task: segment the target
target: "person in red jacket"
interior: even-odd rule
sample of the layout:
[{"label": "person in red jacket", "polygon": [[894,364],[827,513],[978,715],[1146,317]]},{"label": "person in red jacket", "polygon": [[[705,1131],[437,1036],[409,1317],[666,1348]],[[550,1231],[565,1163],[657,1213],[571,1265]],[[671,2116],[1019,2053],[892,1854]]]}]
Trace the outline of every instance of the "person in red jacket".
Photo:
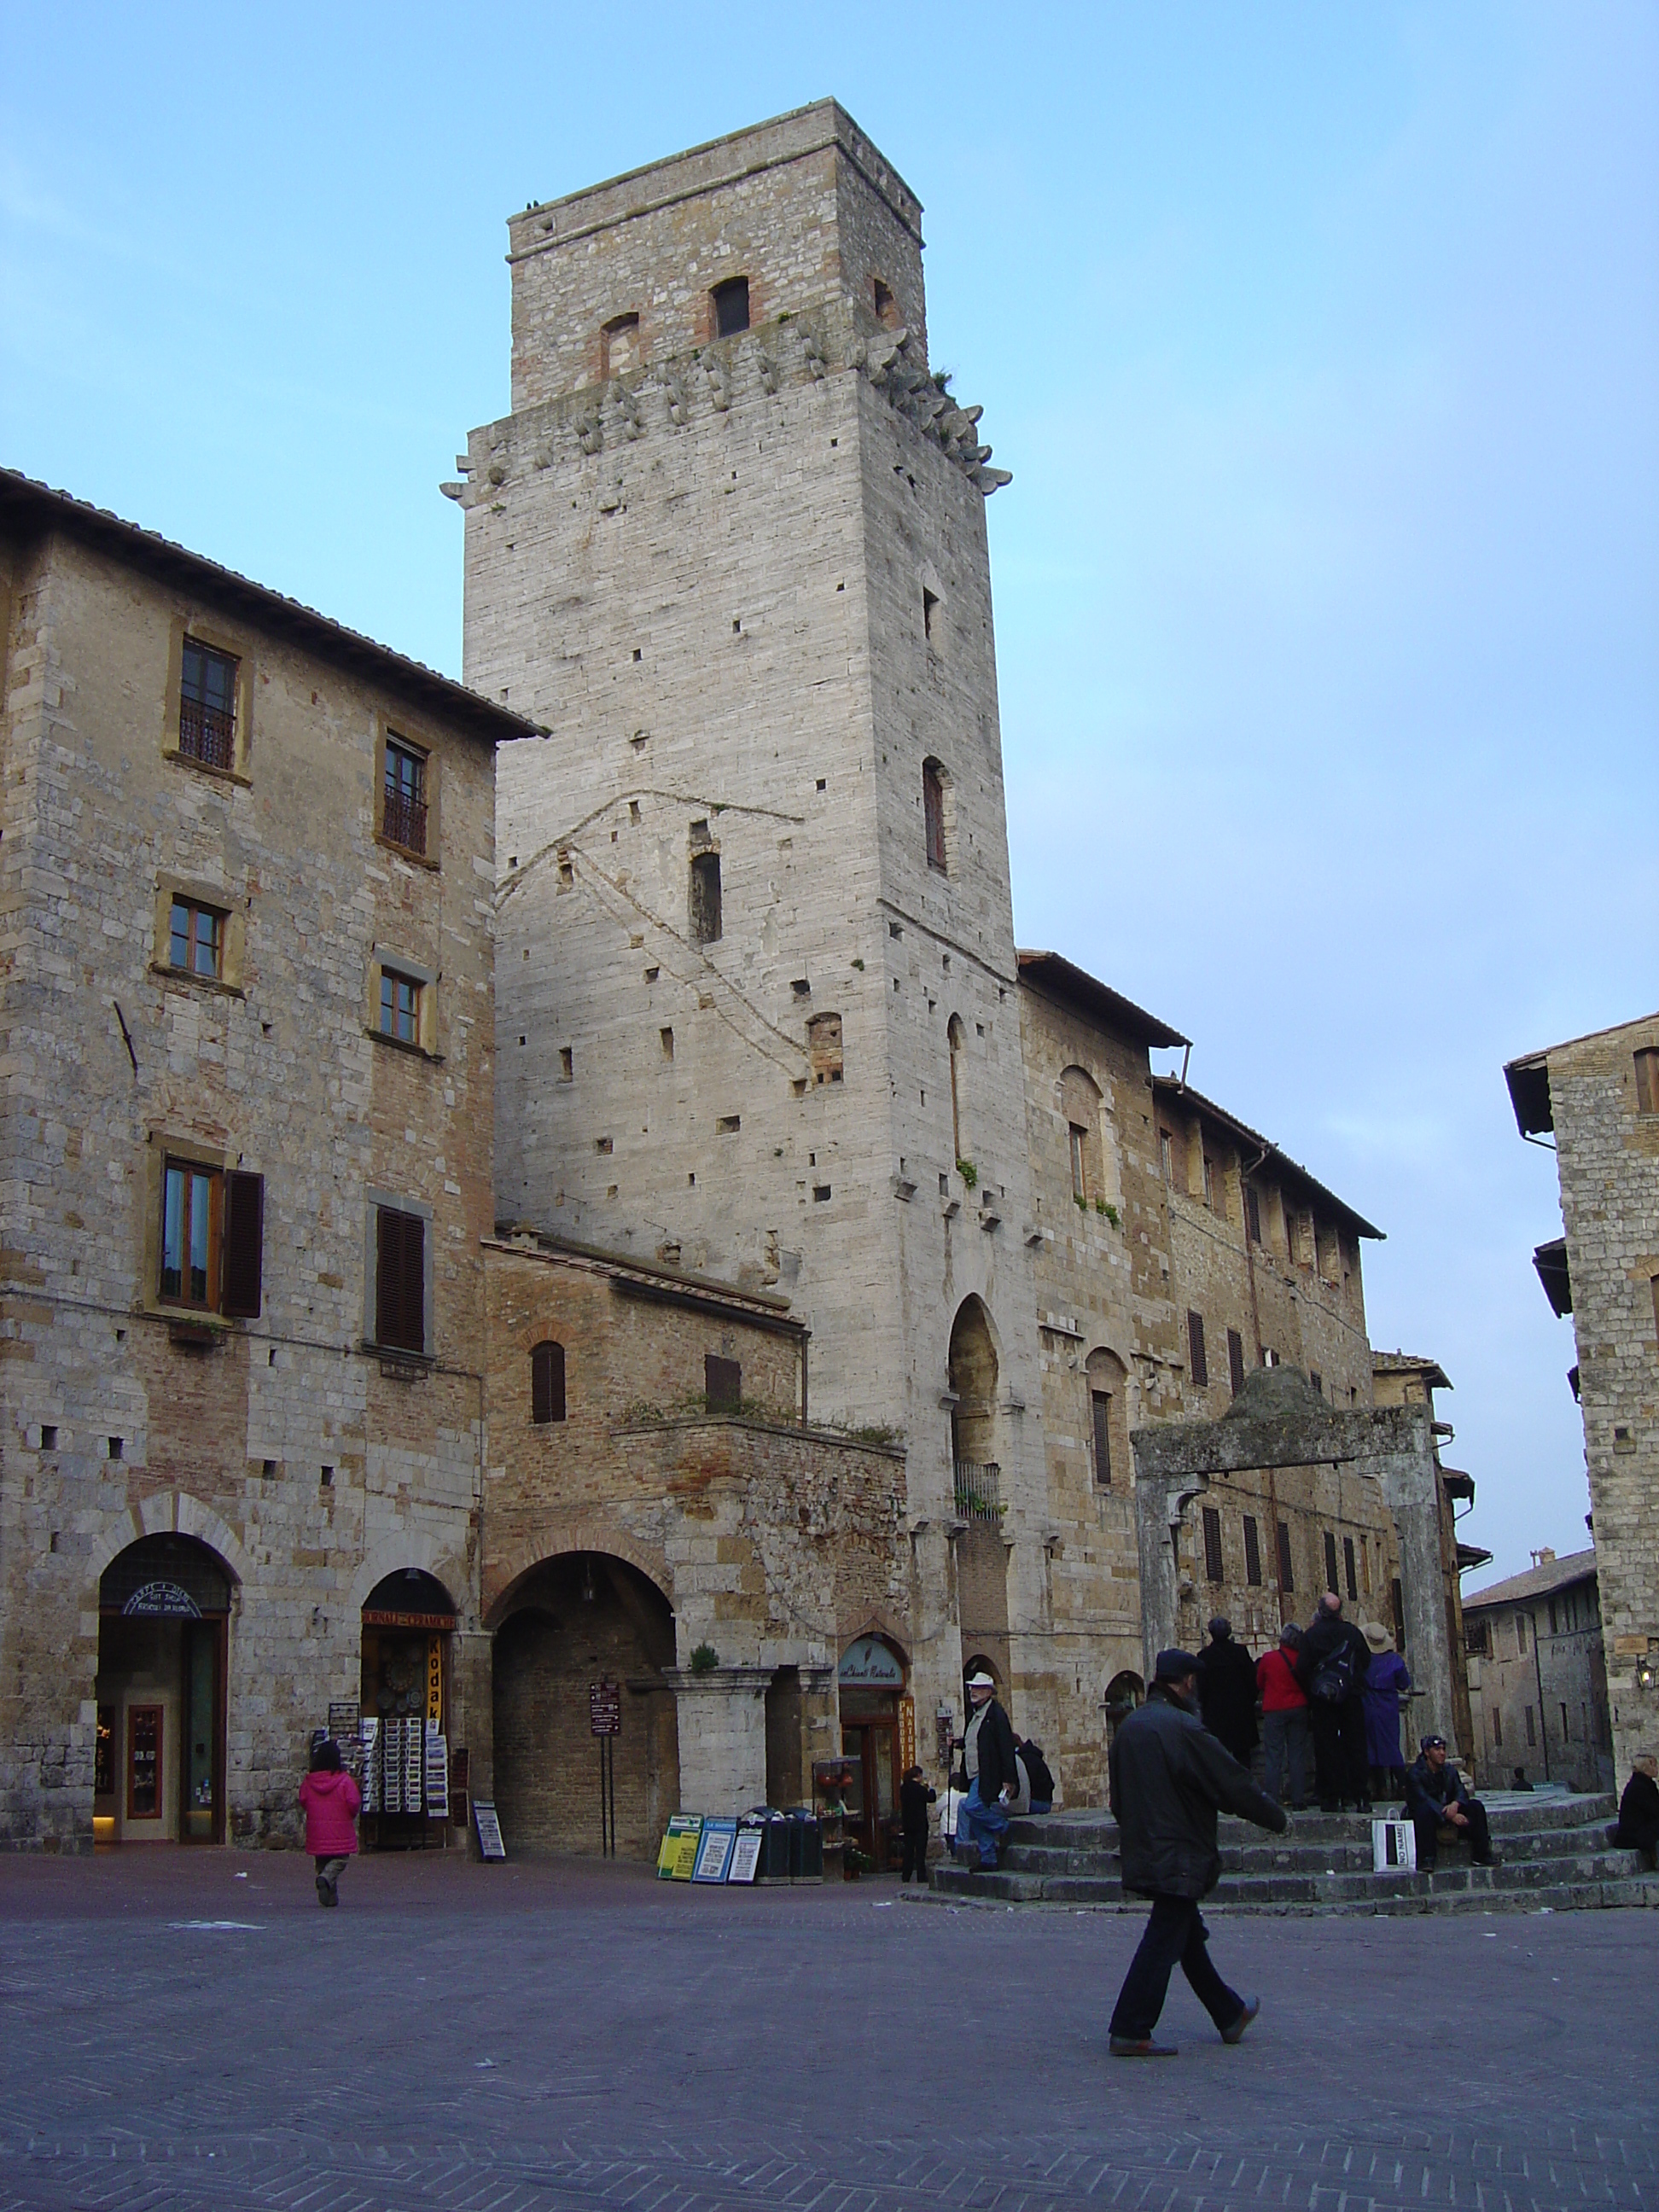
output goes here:
[{"label": "person in red jacket", "polygon": [[306,1850],[315,1857],[316,1890],[320,1906],[337,1906],[337,1881],[349,1857],[359,1850],[356,1824],[362,1796],[355,1778],[343,1770],[338,1743],[325,1738],[313,1747],[310,1771],[300,1788],[300,1802],[306,1816]]},{"label": "person in red jacket", "polygon": [[1292,1623],[1282,1628],[1278,1649],[1263,1655],[1255,1666],[1256,1682],[1262,1705],[1266,1794],[1282,1805],[1281,1776],[1287,1764],[1291,1810],[1304,1810],[1306,1797],[1307,1756],[1310,1739],[1308,1701],[1296,1670],[1302,1632]]}]

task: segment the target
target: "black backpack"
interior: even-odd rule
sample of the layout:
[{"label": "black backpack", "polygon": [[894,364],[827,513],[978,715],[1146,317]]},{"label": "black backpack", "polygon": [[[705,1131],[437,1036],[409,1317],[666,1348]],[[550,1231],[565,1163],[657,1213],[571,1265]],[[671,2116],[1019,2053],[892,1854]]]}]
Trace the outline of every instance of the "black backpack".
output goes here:
[{"label": "black backpack", "polygon": [[1314,1673],[1309,1686],[1310,1697],[1323,1704],[1341,1704],[1354,1695],[1355,1669],[1353,1652],[1346,1640],[1321,1662]]}]

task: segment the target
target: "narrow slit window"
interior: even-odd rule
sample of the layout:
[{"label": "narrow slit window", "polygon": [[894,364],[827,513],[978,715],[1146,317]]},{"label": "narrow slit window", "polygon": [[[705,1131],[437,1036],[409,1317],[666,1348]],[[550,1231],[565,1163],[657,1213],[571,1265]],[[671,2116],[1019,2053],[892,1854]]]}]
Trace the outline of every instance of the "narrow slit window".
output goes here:
[{"label": "narrow slit window", "polygon": [[1327,1590],[1334,1594],[1339,1589],[1339,1576],[1336,1540],[1334,1532],[1328,1531],[1324,1533],[1323,1542]]},{"label": "narrow slit window", "polygon": [[923,766],[923,796],[927,864],[939,873],[948,872],[945,823],[945,799],[943,772],[939,763],[929,759]]},{"label": "narrow slit window", "polygon": [[1109,1392],[1094,1391],[1091,1395],[1091,1406],[1095,1483],[1100,1488],[1109,1488],[1111,1484],[1110,1419],[1112,1399]]},{"label": "narrow slit window", "polygon": [[1346,1592],[1349,1601],[1357,1601],[1359,1594],[1357,1573],[1355,1547],[1352,1538],[1345,1536],[1343,1540],[1343,1558]]},{"label": "narrow slit window", "polygon": [[1231,1328],[1227,1332],[1230,1381],[1232,1394],[1236,1398],[1243,1389],[1245,1377],[1243,1347],[1242,1337],[1239,1331]]},{"label": "narrow slit window", "polygon": [[1261,1236],[1259,1194],[1254,1186],[1247,1186],[1244,1194],[1247,1231],[1250,1243],[1259,1246],[1262,1241]]},{"label": "narrow slit window", "polygon": [[566,1352],[562,1343],[549,1340],[538,1344],[532,1352],[532,1417],[533,1425],[541,1425],[563,1422],[566,1419]]},{"label": "narrow slit window", "polygon": [[1076,1124],[1070,1124],[1068,1132],[1073,1194],[1075,1200],[1086,1202],[1088,1196],[1085,1152],[1087,1131]]},{"label": "narrow slit window", "polygon": [[1279,1521],[1277,1525],[1277,1547],[1279,1589],[1286,1593],[1292,1593],[1295,1588],[1290,1528],[1285,1522]]},{"label": "narrow slit window", "polygon": [[694,941],[704,944],[718,941],[722,934],[722,892],[720,854],[710,851],[695,854],[690,863],[690,930]]},{"label": "narrow slit window", "polygon": [[1638,1112],[1645,1115],[1659,1113],[1659,1050],[1649,1048],[1635,1052],[1634,1061]]}]

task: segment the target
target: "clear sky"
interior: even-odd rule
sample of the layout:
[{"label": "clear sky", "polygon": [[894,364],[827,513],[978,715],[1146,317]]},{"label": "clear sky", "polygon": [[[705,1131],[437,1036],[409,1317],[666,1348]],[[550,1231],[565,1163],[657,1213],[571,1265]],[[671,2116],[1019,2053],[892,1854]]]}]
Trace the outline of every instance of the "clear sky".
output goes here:
[{"label": "clear sky", "polygon": [[1571,1325],[1551,1318],[1528,1259],[1559,1228],[1552,1159],[1516,1136],[1500,1074],[1505,1058],[1659,1006],[1656,965],[1659,554],[1659,9],[1579,0],[1549,7],[1097,0],[1087,8],[492,7],[62,8],[0,0],[0,459],[180,540],[459,674],[461,516],[437,491],[470,428],[507,410],[507,212],[830,93],[844,101],[926,203],[931,345],[1016,479],[990,506],[1017,924],[1021,943],[1060,949],[1195,1038],[1191,1080],[1304,1162],[1389,1234],[1366,1257],[1372,1340],[1438,1358],[1493,1575],[1586,1542],[1582,1435],[1566,1382]]}]

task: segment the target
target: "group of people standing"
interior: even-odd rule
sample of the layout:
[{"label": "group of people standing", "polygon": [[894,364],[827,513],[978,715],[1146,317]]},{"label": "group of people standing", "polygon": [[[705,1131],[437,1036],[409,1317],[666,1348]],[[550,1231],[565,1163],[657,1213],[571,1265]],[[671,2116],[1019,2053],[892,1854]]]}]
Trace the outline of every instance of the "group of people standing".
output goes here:
[{"label": "group of people standing", "polygon": [[1307,1804],[1310,1749],[1318,1802],[1322,1810],[1370,1810],[1374,1798],[1404,1790],[1407,1778],[1401,1749],[1401,1698],[1412,1688],[1410,1674],[1388,1632],[1380,1624],[1355,1625],[1345,1618],[1340,1595],[1327,1592],[1306,1629],[1287,1623],[1275,1648],[1255,1660],[1233,1638],[1230,1622],[1219,1615],[1209,1622],[1209,1645],[1196,1659],[1200,1714],[1204,1724],[1248,1770],[1259,1741],[1261,1744],[1267,1794],[1276,1802],[1299,1811]]}]

